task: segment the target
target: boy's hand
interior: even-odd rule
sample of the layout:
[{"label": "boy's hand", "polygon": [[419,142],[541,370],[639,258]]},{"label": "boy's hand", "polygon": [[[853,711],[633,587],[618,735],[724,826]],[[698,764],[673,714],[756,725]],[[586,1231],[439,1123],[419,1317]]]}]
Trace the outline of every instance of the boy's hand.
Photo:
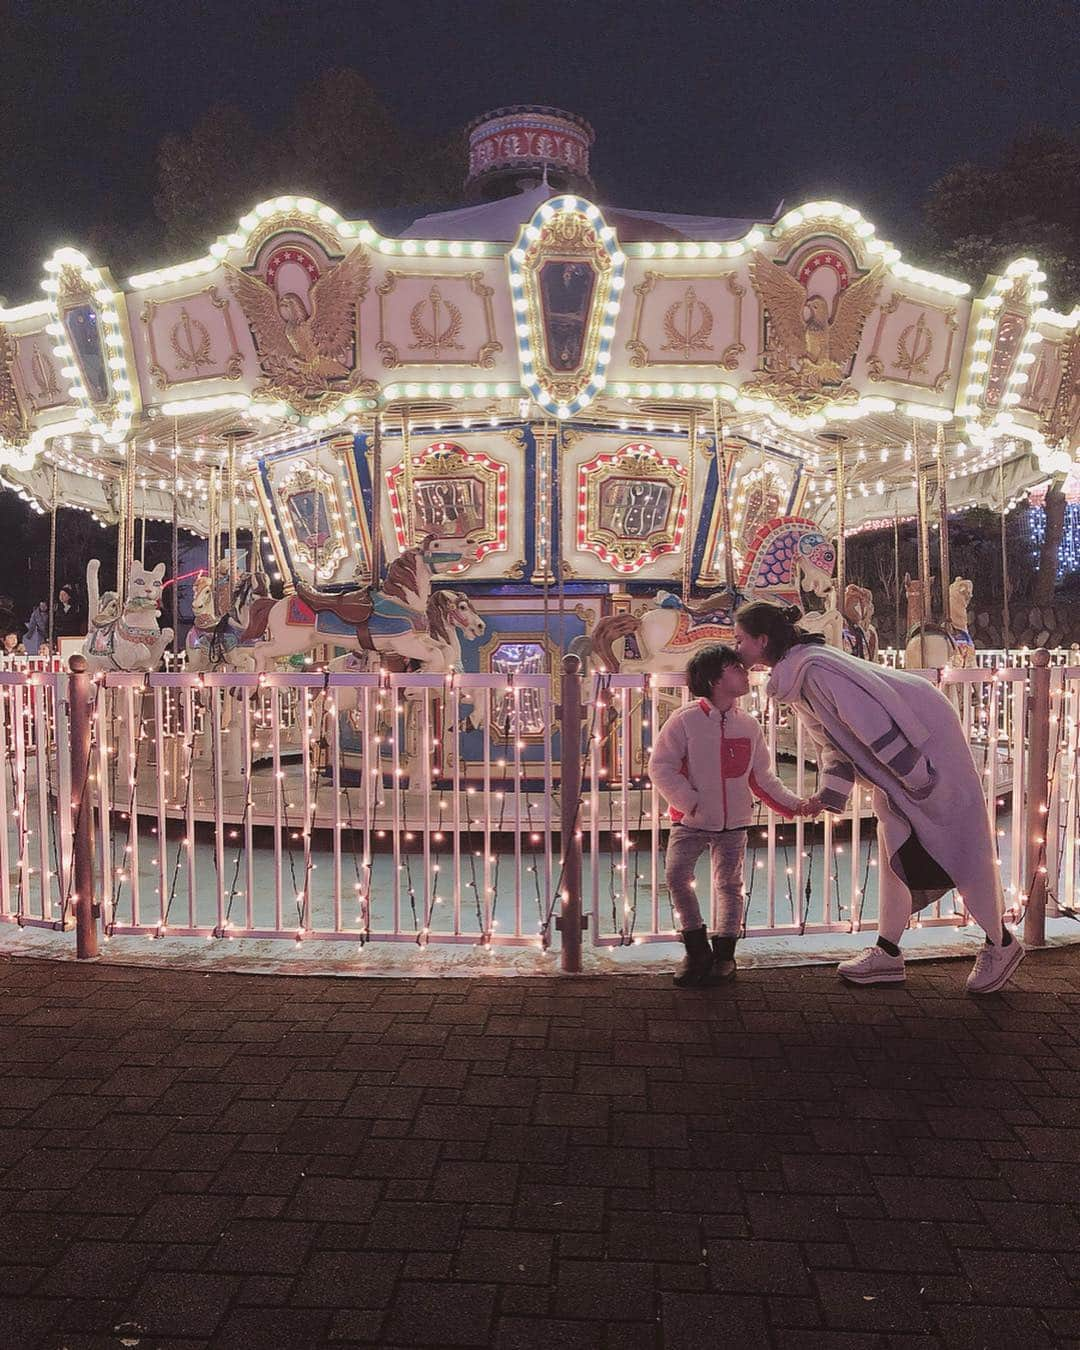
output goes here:
[{"label": "boy's hand", "polygon": [[822,803],[819,795],[815,795],[803,800],[799,809],[799,814],[808,817],[815,817],[821,814],[823,809]]}]

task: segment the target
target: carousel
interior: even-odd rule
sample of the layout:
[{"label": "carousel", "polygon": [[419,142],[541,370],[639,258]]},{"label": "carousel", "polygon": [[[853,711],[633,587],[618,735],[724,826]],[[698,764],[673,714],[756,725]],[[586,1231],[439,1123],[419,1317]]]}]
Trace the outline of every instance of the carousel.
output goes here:
[{"label": "carousel", "polygon": [[[117,529],[116,590],[103,593],[94,561],[87,578],[91,626],[83,648],[93,671],[123,675],[182,669],[262,687],[283,670],[308,672],[316,700],[319,672],[416,675],[437,692],[464,680],[431,714],[425,694],[404,697],[393,771],[408,780],[426,753],[435,783],[457,774],[490,790],[494,736],[507,733],[520,779],[543,790],[561,763],[556,708],[564,656],[611,676],[677,677],[697,645],[730,637],[734,607],[751,598],[799,605],[807,624],[866,659],[877,656],[873,588],[847,568],[844,541],[857,530],[918,521],[919,575],[909,581],[909,666],[971,665],[968,611],[980,582],[950,575],[948,514],[973,503],[1007,503],[1072,467],[1080,442],[1080,314],[1054,311],[1037,261],[1021,257],[977,287],[907,262],[858,211],[837,202],[809,202],[762,222],[598,205],[588,166],[594,131],[580,118],[548,107],[508,107],[471,125],[464,207],[420,217],[394,235],[305,196],[262,200],[201,255],[122,280],[74,246],[44,260],[39,299],[0,311],[0,475],[44,510],[77,505]],[[188,692],[163,701],[132,805],[196,819],[214,805],[211,786],[161,798],[160,776],[211,761],[210,732],[185,748],[185,725],[199,722]],[[276,775],[318,769],[310,715],[292,709],[286,767],[261,760],[257,727],[222,744],[241,792],[215,807],[226,822],[272,819]],[[342,692],[330,709],[340,722],[340,782],[361,781],[370,738],[362,698]],[[603,786],[641,782],[648,736],[630,753],[612,700],[602,734],[611,744]],[[176,606],[183,531],[204,538],[187,633]],[[146,521],[172,525],[172,566],[145,567]],[[514,692],[468,691],[469,675],[500,677]]]}]

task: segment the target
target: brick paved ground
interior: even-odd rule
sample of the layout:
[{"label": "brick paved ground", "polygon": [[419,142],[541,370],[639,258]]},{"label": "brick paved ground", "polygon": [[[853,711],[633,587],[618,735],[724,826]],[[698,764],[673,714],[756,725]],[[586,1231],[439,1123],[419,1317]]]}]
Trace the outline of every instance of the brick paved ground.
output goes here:
[{"label": "brick paved ground", "polygon": [[847,991],[827,969],[744,971],[734,988],[682,995],[655,978],[380,981],[253,977],[0,961],[0,1348],[193,1350],[197,1347],[496,1346],[508,1350],[731,1348],[1080,1346],[1080,949],[1030,956],[1013,991],[978,1003],[961,994],[965,963],[916,964],[905,987]]}]

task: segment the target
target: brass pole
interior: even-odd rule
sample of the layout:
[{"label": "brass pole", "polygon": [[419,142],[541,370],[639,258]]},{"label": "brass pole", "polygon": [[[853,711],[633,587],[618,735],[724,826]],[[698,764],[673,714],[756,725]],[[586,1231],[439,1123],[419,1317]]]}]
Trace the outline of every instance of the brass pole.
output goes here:
[{"label": "brass pole", "polygon": [[380,516],[381,496],[383,487],[382,476],[382,456],[381,423],[380,415],[376,412],[373,424],[372,447],[370,463],[371,467],[371,492],[372,496],[370,536],[371,540],[371,586],[378,586],[381,572],[382,548]]},{"label": "brass pole", "polygon": [[219,474],[217,468],[211,468],[209,472],[209,530],[210,534],[208,563],[211,577],[216,585],[218,564],[220,559],[220,501]]},{"label": "brass pole", "polygon": [[171,590],[173,640],[173,655],[178,655],[180,648],[179,625],[179,588],[176,579],[179,573],[179,556],[178,533],[179,504],[178,499],[179,464],[178,418],[174,418],[174,431],[172,455],[172,511],[171,556],[173,584]]},{"label": "brass pole", "polygon": [[939,522],[939,556],[941,611],[943,623],[947,625],[952,621],[949,608],[950,558],[945,434],[943,426],[939,423],[937,429],[937,455]]},{"label": "brass pole", "polygon": [[899,529],[899,499],[894,495],[894,520],[893,524],[894,544],[894,573],[895,605],[894,626],[896,647],[899,649],[902,645],[903,634],[901,628],[901,587],[900,564]]},{"label": "brass pole", "polygon": [[692,596],[693,582],[693,552],[695,540],[694,501],[695,483],[697,423],[697,412],[694,407],[688,410],[688,446],[687,497],[686,526],[684,531],[683,548],[683,566],[682,589],[684,602],[689,602]]},{"label": "brass pole", "polygon": [[920,668],[925,670],[925,620],[930,601],[929,545],[927,527],[925,493],[925,479],[920,466],[917,423],[912,419],[912,446],[915,471],[915,494],[918,550],[918,565],[921,596],[919,619]]},{"label": "brass pole", "polygon": [[48,641],[50,657],[54,655],[54,612],[56,600],[57,522],[58,500],[58,468],[54,461],[52,476],[49,566],[48,597]]},{"label": "brass pole", "polygon": [[414,542],[413,519],[414,512],[413,489],[413,471],[410,435],[409,410],[406,404],[402,409],[402,454],[403,482],[403,526],[406,549],[412,547]]},{"label": "brass pole", "polygon": [[835,448],[835,479],[836,501],[837,535],[836,582],[837,590],[837,608],[842,610],[845,579],[845,571],[846,487],[844,458],[842,441],[837,441]]},{"label": "brass pole", "polygon": [[731,528],[728,473],[728,467],[723,424],[719,409],[719,399],[713,399],[713,420],[718,472],[718,486],[721,510],[721,521],[726,579],[729,590],[734,593],[736,585],[733,544]]},{"label": "brass pole", "polygon": [[1000,508],[1000,542],[1002,569],[1002,639],[1007,661],[1010,645],[1009,571],[1007,549],[1007,524],[1004,479],[1004,450],[998,468]]},{"label": "brass pole", "polygon": [[[236,501],[237,491],[235,432],[231,431],[227,434],[227,518],[229,557],[229,599],[230,607],[238,586],[237,533]],[[316,577],[316,589],[319,584]]]}]

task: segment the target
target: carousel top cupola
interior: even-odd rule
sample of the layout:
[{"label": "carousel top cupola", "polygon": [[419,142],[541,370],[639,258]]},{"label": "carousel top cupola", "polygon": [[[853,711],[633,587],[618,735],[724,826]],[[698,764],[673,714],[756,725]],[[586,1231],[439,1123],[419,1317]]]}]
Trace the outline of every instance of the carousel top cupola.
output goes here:
[{"label": "carousel top cupola", "polygon": [[475,200],[492,200],[512,195],[546,182],[556,191],[591,195],[595,188],[590,176],[589,153],[595,138],[594,129],[581,117],[555,108],[535,105],[515,105],[486,112],[468,125],[469,161],[464,187],[468,196]]}]

